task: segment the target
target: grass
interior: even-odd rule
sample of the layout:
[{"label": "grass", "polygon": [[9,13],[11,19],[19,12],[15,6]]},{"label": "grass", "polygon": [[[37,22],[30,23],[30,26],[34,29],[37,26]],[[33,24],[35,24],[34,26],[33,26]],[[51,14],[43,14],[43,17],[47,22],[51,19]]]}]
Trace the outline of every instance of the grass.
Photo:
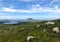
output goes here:
[{"label": "grass", "polygon": [[[58,33],[58,34],[53,32],[52,29],[53,27],[57,26],[60,27],[60,21],[59,23],[60,20],[56,21],[58,20],[54,21],[57,23],[54,25],[47,25],[47,27],[45,27],[44,23],[46,22],[37,22],[31,23],[27,23],[23,24],[25,23],[21,24],[23,23],[16,25],[10,25],[0,24],[0,42],[27,42],[26,39],[28,35],[32,35],[36,38],[33,39],[33,42],[60,42],[60,33]],[[43,24],[43,26],[37,28],[36,26],[39,24],[39,25]],[[42,30],[46,29],[46,31],[45,32]],[[31,40],[30,42],[32,42]],[[56,24],[57,24],[58,25],[56,25]],[[23,29],[22,30],[22,28],[23,28]]]}]

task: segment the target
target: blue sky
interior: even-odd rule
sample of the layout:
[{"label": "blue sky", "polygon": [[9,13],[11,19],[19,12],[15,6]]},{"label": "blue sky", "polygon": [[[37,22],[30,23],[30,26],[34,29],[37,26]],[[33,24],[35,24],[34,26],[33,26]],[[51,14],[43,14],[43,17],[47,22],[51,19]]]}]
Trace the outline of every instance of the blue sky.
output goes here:
[{"label": "blue sky", "polygon": [[60,0],[0,0],[0,19],[25,19],[29,18],[40,19],[60,19]]}]

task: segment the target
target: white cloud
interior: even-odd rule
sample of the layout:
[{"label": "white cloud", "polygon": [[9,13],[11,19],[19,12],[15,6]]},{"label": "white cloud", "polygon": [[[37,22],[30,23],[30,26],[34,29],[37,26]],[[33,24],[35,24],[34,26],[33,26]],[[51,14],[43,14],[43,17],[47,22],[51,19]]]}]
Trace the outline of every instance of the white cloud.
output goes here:
[{"label": "white cloud", "polygon": [[[60,8],[57,8],[59,7],[55,5],[55,7],[54,8],[44,7],[40,7],[39,5],[35,5],[35,6],[32,7],[31,10],[37,12],[47,12],[56,13],[60,13]],[[37,8],[36,6],[37,6],[39,7]]]},{"label": "white cloud", "polygon": [[29,10],[22,10],[10,8],[3,7],[1,10],[3,11],[1,12],[32,12]]},{"label": "white cloud", "polygon": [[0,10],[0,12],[20,12],[25,13],[23,12],[28,13],[34,13],[47,12],[56,13],[60,13],[60,8],[58,8],[58,6],[53,7],[55,8],[44,7],[40,7],[40,5],[39,4],[35,5],[31,5],[33,6],[28,10],[27,8],[27,10],[19,9],[14,9],[11,7],[6,8],[8,7],[2,7]]},{"label": "white cloud", "polygon": [[2,11],[7,12],[16,12],[16,10],[15,9],[3,7]]},{"label": "white cloud", "polygon": [[16,19],[16,16],[0,16],[0,19]]},{"label": "white cloud", "polygon": [[59,7],[55,5],[55,9],[58,9]]},{"label": "white cloud", "polygon": [[0,16],[0,19],[26,19],[30,17],[28,16],[21,16],[19,15],[15,16],[3,15],[4,16]]},{"label": "white cloud", "polygon": [[39,8],[41,6],[38,4],[33,7]]},{"label": "white cloud", "polygon": [[19,1],[26,2],[30,2],[34,0],[16,0]]},{"label": "white cloud", "polygon": [[52,0],[49,5],[51,5],[55,2],[58,2],[60,0]]},{"label": "white cloud", "polygon": [[16,1],[28,2],[36,2],[41,1],[39,2],[44,2],[46,0],[18,0]]},{"label": "white cloud", "polygon": [[3,15],[5,16],[0,16],[0,19],[16,19],[20,17],[18,16],[11,16]]}]

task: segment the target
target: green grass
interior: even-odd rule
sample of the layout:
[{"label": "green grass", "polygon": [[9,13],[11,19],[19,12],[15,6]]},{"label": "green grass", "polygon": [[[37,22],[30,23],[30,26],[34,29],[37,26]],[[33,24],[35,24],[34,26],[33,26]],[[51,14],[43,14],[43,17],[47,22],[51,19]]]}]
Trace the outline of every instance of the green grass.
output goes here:
[{"label": "green grass", "polygon": [[[53,32],[52,29],[52,28],[56,26],[60,27],[60,22],[56,20],[55,23],[56,21],[57,25],[56,24],[54,25],[47,25],[47,26],[46,28],[44,24],[43,26],[37,28],[36,26],[39,24],[40,25],[46,23],[44,22],[37,22],[24,24],[12,25],[8,25],[0,24],[0,42],[27,42],[26,39],[28,35],[32,35],[36,38],[33,39],[34,42],[60,42],[60,33],[58,33],[58,34]],[[46,29],[46,31],[45,32],[42,30]],[[23,28],[23,29],[22,30],[22,28]]]}]

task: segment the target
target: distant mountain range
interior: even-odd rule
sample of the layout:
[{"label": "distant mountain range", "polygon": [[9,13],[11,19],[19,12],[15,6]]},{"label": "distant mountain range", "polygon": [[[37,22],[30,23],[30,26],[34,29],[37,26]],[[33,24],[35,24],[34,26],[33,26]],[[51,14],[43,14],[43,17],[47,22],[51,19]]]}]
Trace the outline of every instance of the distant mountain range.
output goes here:
[{"label": "distant mountain range", "polygon": [[36,22],[47,21],[51,21],[47,19],[35,19],[29,18],[27,19],[2,19],[0,20],[0,24],[18,24],[20,22]]}]

